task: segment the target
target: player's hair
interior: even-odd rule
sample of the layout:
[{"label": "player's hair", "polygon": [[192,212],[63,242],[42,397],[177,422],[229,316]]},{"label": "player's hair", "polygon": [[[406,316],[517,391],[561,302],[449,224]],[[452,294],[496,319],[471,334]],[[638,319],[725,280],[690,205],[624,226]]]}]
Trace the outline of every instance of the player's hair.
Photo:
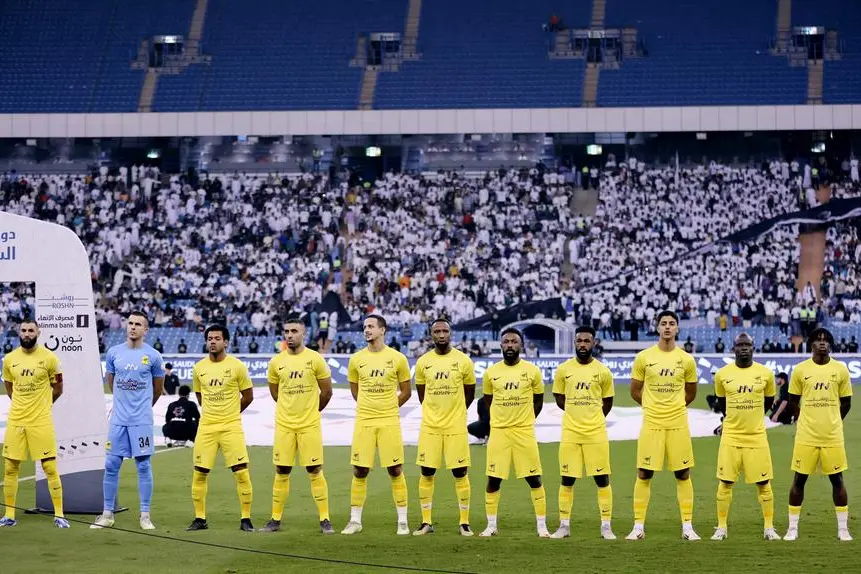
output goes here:
[{"label": "player's hair", "polygon": [[149,319],[147,315],[142,311],[138,310],[132,310],[128,315],[129,318],[133,316],[138,316],[143,318],[146,323],[147,327],[149,324]]},{"label": "player's hair", "polygon": [[590,334],[594,339],[596,336],[596,330],[592,326],[586,325],[581,325],[576,328],[575,332],[575,336],[581,333],[585,333]]},{"label": "player's hair", "polygon": [[181,385],[178,390],[178,392],[179,396],[184,397],[185,397],[189,396],[191,392],[191,388],[187,385]]},{"label": "player's hair", "polygon": [[755,338],[750,334],[746,332],[741,332],[734,338],[733,342],[734,346],[735,344],[740,338],[745,337],[751,340],[751,344],[755,346]]},{"label": "player's hair", "polygon": [[207,327],[204,332],[204,339],[208,338],[209,333],[217,331],[221,333],[224,340],[229,342],[230,336],[228,328],[226,326],[218,324],[214,324]]},{"label": "player's hair", "polygon": [[674,319],[678,326],[679,322],[679,316],[674,312],[670,310],[664,310],[657,314],[656,323],[659,324],[662,318],[666,317],[670,317]]},{"label": "player's hair", "polygon": [[437,323],[444,323],[450,328],[448,329],[452,329],[452,324],[450,320],[448,318],[444,317],[440,317],[435,319],[429,325],[432,330],[433,325]]},{"label": "player's hair", "polygon": [[524,337],[521,331],[516,328],[512,327],[508,327],[501,332],[500,337],[501,338],[508,334],[514,334],[518,336],[522,345],[525,341]]},{"label": "player's hair", "polygon": [[385,319],[382,315],[376,314],[370,314],[364,319],[375,319],[377,322],[379,327],[384,328],[382,329],[387,329],[387,323]]},{"label": "player's hair", "polygon": [[829,345],[833,347],[834,345],[834,338],[831,332],[827,329],[823,327],[818,327],[811,332],[808,338],[808,342],[812,343],[813,342],[824,336]]},{"label": "player's hair", "polygon": [[777,378],[783,379],[786,383],[787,382],[789,381],[789,377],[787,373],[785,372],[781,372],[777,374]]},{"label": "player's hair", "polygon": [[284,325],[292,323],[296,323],[301,324],[304,326],[304,322],[303,320],[299,315],[293,314],[294,315],[289,315],[284,321]]},{"label": "player's hair", "polygon": [[19,326],[19,327],[25,324],[34,324],[37,329],[40,328],[39,324],[36,320],[36,319],[31,317],[27,317],[20,321]]},{"label": "player's hair", "polygon": [[171,362],[166,362],[164,366],[165,369],[172,369],[173,367],[173,366]]}]

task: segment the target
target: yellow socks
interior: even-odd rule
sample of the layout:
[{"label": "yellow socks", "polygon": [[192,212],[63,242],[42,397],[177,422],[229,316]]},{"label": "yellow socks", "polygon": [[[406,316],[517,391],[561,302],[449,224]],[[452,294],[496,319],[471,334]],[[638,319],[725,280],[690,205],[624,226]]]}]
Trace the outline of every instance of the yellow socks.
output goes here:
[{"label": "yellow socks", "polygon": [[529,489],[536,517],[546,517],[546,496],[544,486]]},{"label": "yellow socks", "polygon": [[685,480],[677,480],[677,497],[682,523],[690,523],[692,520],[692,516],[694,497],[694,493],[691,479],[689,478]]},{"label": "yellow socks", "polygon": [[276,471],[273,488],[272,519],[277,521],[281,521],[285,504],[289,495],[290,485],[290,474],[281,474]]},{"label": "yellow socks", "polygon": [[838,530],[844,530],[848,529],[848,506],[835,506],[836,517],[838,524]]},{"label": "yellow socks", "polygon": [[650,480],[644,480],[638,477],[636,480],[633,494],[634,510],[634,520],[635,524],[643,525],[645,521],[650,497]]},{"label": "yellow socks", "polygon": [[561,525],[565,525],[569,524],[571,511],[573,504],[574,495],[573,486],[560,485],[558,495],[559,516]]},{"label": "yellow socks", "polygon": [[765,529],[769,529],[773,528],[774,507],[773,500],[773,491],[770,483],[763,485],[758,485],[758,500],[761,506]]},{"label": "yellow socks", "polygon": [[421,475],[419,481],[419,496],[421,512],[421,523],[432,524],[432,505],[434,490],[434,476],[429,476]]},{"label": "yellow socks", "polygon": [[54,508],[54,513],[55,517],[64,518],[63,505],[63,493],[61,480],[58,472],[56,458],[42,462],[42,468],[45,473],[49,490],[50,497]]},{"label": "yellow socks", "polygon": [[600,515],[602,522],[609,522],[612,518],[613,496],[612,487],[609,485],[605,487],[599,487],[597,493],[598,503]]},{"label": "yellow socks", "polygon": [[490,526],[491,522],[495,526],[497,518],[499,503],[501,494],[501,490],[497,490],[496,492],[489,493],[485,492],[485,503],[487,519]]},{"label": "yellow socks", "polygon": [[237,490],[239,497],[241,509],[241,519],[251,519],[252,493],[252,485],[250,477],[250,471],[246,468],[234,472]]},{"label": "yellow socks", "polygon": [[194,469],[192,483],[192,499],[196,518],[206,520],[206,499],[208,487],[208,473],[203,473]]},{"label": "yellow socks", "polygon": [[391,477],[393,499],[395,504],[399,523],[407,523],[408,496],[408,491],[406,479],[403,473],[402,473],[395,477]]},{"label": "yellow socks", "polygon": [[329,520],[328,485],[322,470],[316,473],[309,474],[312,495],[317,507],[320,521]]},{"label": "yellow socks", "polygon": [[794,506],[790,505],[788,508],[788,529],[797,529],[801,511],[801,506]]},{"label": "yellow socks", "polygon": [[722,481],[718,481],[718,488],[716,497],[717,501],[717,508],[718,528],[727,529],[728,515],[732,500],[733,493],[731,484],[729,485]]},{"label": "yellow socks", "polygon": [[455,486],[459,507],[459,516],[460,524],[469,524],[470,520],[470,511],[471,489],[470,481],[468,475],[460,478],[455,478]]},{"label": "yellow socks", "polygon": [[20,465],[20,461],[5,458],[4,463],[4,484],[3,489],[4,493],[5,513],[6,517],[14,520],[16,515],[16,510],[15,506],[17,501],[18,481]]}]

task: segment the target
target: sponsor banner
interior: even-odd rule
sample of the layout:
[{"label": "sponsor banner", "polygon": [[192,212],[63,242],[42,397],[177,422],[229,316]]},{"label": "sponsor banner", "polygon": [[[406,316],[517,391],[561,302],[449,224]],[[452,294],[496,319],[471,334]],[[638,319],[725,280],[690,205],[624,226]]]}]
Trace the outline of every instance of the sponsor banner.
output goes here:
[{"label": "sponsor banner", "polygon": [[[708,384],[712,383],[712,375],[716,370],[733,361],[732,355],[708,354],[694,355],[697,362],[700,384]],[[783,372],[790,373],[793,367],[810,356],[803,354],[760,354],[754,358],[776,373]],[[630,381],[630,374],[635,354],[606,354],[602,361],[612,372],[617,383],[626,383]],[[248,366],[250,376],[256,384],[265,384],[268,362],[273,355],[253,355],[241,354],[236,356]],[[174,371],[183,383],[190,384],[193,366],[204,355],[164,355],[165,361],[173,363]],[[331,370],[334,384],[347,385],[347,368],[349,355],[326,355],[326,360]],[[545,384],[552,383],[556,368],[569,357],[551,355],[546,357],[530,360],[543,371]],[[847,364],[853,384],[861,384],[861,354],[837,354],[833,357]],[[480,381],[488,367],[502,358],[481,358],[473,359],[476,377]],[[414,373],[416,359],[409,358],[411,373]]]},{"label": "sponsor banner", "polygon": [[[103,401],[104,390],[102,383],[89,260],[83,244],[71,230],[65,227],[3,212],[0,216],[0,282],[35,282],[35,315],[41,329],[40,342],[60,357],[64,379],[64,393],[52,410],[58,446],[58,467],[62,475],[99,471],[92,480],[78,481],[71,492],[67,492],[67,511],[84,511],[92,505],[97,513],[101,504],[101,473],[104,467],[104,446],[107,424]],[[37,464],[37,504],[44,509],[50,502],[45,488],[41,492],[38,486],[44,475]]]}]

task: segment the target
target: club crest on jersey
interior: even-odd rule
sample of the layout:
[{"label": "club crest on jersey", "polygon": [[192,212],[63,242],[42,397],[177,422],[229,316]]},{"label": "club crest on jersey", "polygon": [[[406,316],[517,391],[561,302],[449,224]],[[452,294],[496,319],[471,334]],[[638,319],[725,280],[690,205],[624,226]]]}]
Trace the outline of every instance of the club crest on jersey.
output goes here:
[{"label": "club crest on jersey", "polygon": [[148,355],[144,355],[141,360],[141,364],[144,365],[149,365],[150,363],[150,359]]},{"label": "club crest on jersey", "polygon": [[386,362],[386,368],[394,368],[394,362],[391,360],[390,360]]}]

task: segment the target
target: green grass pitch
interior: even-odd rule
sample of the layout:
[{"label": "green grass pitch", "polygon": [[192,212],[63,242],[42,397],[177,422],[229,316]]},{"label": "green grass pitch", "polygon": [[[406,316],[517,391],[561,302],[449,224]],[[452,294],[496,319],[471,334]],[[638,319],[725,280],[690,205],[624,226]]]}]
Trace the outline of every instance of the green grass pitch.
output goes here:
[{"label": "green grass pitch", "polygon": [[[380,468],[371,472],[363,533],[356,536],[321,536],[307,478],[301,468],[295,472],[280,534],[239,533],[239,503],[230,471],[220,466],[212,472],[208,495],[208,532],[184,533],[193,516],[190,494],[191,448],[163,452],[154,458],[155,490],[152,515],[162,539],[118,531],[93,531],[76,522],[70,530],[55,530],[48,517],[20,515],[17,528],[0,530],[0,573],[37,572],[197,573],[300,572],[321,568],[328,572],[391,572],[396,570],[340,563],[327,563],[183,543],[190,541],[335,560],[465,572],[546,572],[565,569],[580,572],[756,572],[787,567],[798,572],[816,568],[859,573],[859,542],[838,543],[829,482],[818,474],[810,479],[800,525],[800,540],[794,543],[762,541],[760,512],[755,487],[740,483],[735,488],[727,542],[709,542],[716,520],[715,508],[717,437],[694,439],[696,466],[693,472],[695,494],[694,525],[704,541],[682,542],[673,475],[661,472],[654,479],[644,542],[622,541],[632,526],[635,441],[611,442],[614,496],[614,529],[620,541],[601,541],[594,483],[590,480],[577,481],[570,540],[538,540],[527,485],[512,479],[503,484],[499,521],[500,535],[494,539],[462,538],[457,534],[457,507],[451,474],[439,472],[435,493],[434,520],[438,532],[422,538],[395,536],[395,514],[388,477]],[[348,520],[350,472],[347,447],[327,448],[325,472],[329,483],[332,520],[338,532]],[[776,476],[774,481],[776,526],[781,535],[785,530],[793,429],[782,427],[769,432]],[[254,490],[253,520],[261,528],[270,515],[272,477],[271,448],[254,447],[250,452]],[[861,494],[858,448],[861,426],[857,413],[850,413],[844,427],[851,470],[846,475],[850,498],[850,531],[861,537],[854,504]],[[558,525],[557,504],[558,472],[556,444],[541,445],[548,502],[548,525],[552,532]],[[483,495],[485,448],[474,446],[472,474],[472,524],[477,533],[485,526]],[[127,461],[121,477],[120,499],[131,511],[118,515],[117,526],[138,531],[135,466]],[[408,463],[405,468],[410,491],[410,526],[419,525],[418,467]],[[33,481],[20,483],[19,506],[28,507],[34,503]],[[626,386],[618,386],[617,405],[631,405]],[[696,406],[704,409],[708,387],[702,387]],[[22,466],[22,476],[33,474],[32,462]],[[414,461],[415,448],[407,448],[407,461]]]}]

